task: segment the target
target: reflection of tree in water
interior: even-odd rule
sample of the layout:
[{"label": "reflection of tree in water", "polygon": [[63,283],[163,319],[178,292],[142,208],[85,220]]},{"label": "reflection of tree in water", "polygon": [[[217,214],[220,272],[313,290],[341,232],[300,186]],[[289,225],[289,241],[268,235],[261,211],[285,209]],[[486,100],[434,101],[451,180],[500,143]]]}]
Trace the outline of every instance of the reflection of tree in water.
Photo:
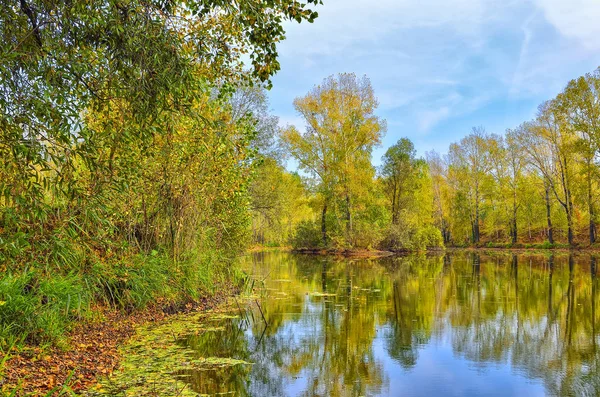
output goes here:
[{"label": "reflection of tree in water", "polygon": [[[586,282],[581,271],[578,278],[573,256],[565,257],[567,264],[557,271],[553,255],[546,261],[545,266],[537,266],[528,261],[523,265],[513,256],[511,262],[511,271],[507,272],[513,279],[513,292],[506,297],[507,305],[498,305],[496,312],[482,312],[480,317],[467,315],[462,317],[473,319],[452,329],[454,350],[473,362],[486,363],[496,362],[508,364],[534,378],[540,378],[544,380],[549,393],[564,395],[583,394],[586,390],[593,395],[599,394],[598,381],[590,382],[591,374],[597,374],[598,359],[595,347],[595,326],[596,316],[594,308],[597,300],[594,276]],[[475,291],[474,296],[485,293],[487,299],[491,299],[488,291]],[[474,283],[473,287],[477,290],[485,281]],[[498,279],[494,283],[507,285],[506,280]],[[471,311],[472,305],[464,308]]]},{"label": "reflection of tree in water", "polygon": [[382,367],[373,353],[372,345],[376,332],[376,317],[374,301],[368,292],[378,289],[380,281],[369,272],[360,272],[360,263],[351,264],[344,262],[323,262],[320,271],[320,293],[333,295],[320,298],[307,298],[307,306],[312,313],[312,324],[306,324],[305,330],[309,330],[300,340],[301,351],[299,355],[291,357],[291,363],[285,370],[292,376],[305,376],[308,380],[307,388],[301,394],[306,395],[338,396],[345,395],[370,395],[379,393],[384,383]]},{"label": "reflection of tree in water", "polygon": [[[598,290],[595,259],[562,255],[514,255],[452,254],[441,257],[413,256],[372,261],[335,260],[318,257],[297,257],[279,253],[258,256],[256,279],[266,279],[261,305],[269,325],[265,331],[261,315],[255,305],[249,315],[250,329],[243,334],[233,334],[221,342],[218,335],[203,342],[206,346],[221,345],[217,353],[256,362],[249,375],[240,367],[234,372],[214,374],[211,383],[228,382],[242,395],[284,395],[293,384],[303,390],[293,389],[303,395],[368,395],[384,393],[388,380],[372,345],[380,328],[387,354],[408,370],[418,363],[420,347],[449,335],[454,353],[484,369],[490,364],[504,364],[529,377],[544,380],[548,393],[560,395],[600,394],[600,384],[597,374],[600,357],[596,348]],[[202,344],[188,343],[203,355]]]},{"label": "reflection of tree in water", "polygon": [[598,302],[595,260],[581,256],[577,264],[574,256],[562,255],[559,260],[553,256],[486,256],[475,253],[454,255],[453,261],[445,257],[442,269],[412,260],[401,260],[403,264],[391,269],[393,283],[389,325],[386,331],[388,353],[407,369],[413,367],[418,359],[418,346],[437,333],[450,332],[454,352],[483,368],[490,363],[506,364],[530,377],[543,379],[550,393],[566,395],[587,393],[593,395],[600,394],[600,383],[597,379],[599,358],[596,347],[596,306]]},{"label": "reflection of tree in water", "polygon": [[[249,389],[251,395],[282,395],[287,384],[292,384],[298,377],[307,380],[302,395],[340,396],[345,395],[371,395],[380,393],[387,382],[372,347],[379,319],[378,304],[384,302],[378,297],[387,287],[388,280],[383,273],[384,269],[369,261],[350,262],[319,257],[306,257],[286,256],[286,263],[270,259],[255,268],[260,269],[261,275],[267,275],[267,288],[276,287],[279,291],[270,290],[265,294],[262,305],[268,326],[254,356],[259,360],[253,367]],[[258,339],[263,325],[260,321],[254,321],[252,327],[253,340]]]},{"label": "reflection of tree in water", "polygon": [[[211,325],[225,328],[221,330],[213,330],[189,336],[178,342],[190,349],[194,358],[216,357],[223,358],[233,358],[246,361],[250,361],[249,345],[237,320],[228,319],[215,322]],[[245,379],[251,368],[245,365],[236,365],[231,367],[220,367],[198,370],[186,370],[177,372],[178,377],[190,384],[192,390],[199,393],[224,393],[231,390],[245,391]]]},{"label": "reflection of tree in water", "polygon": [[434,277],[448,267],[438,259],[422,257],[412,257],[398,258],[393,269],[395,276],[392,288],[392,304],[391,311],[387,313],[390,320],[389,325],[384,329],[388,354],[393,358],[405,369],[410,369],[416,364],[418,357],[418,348],[428,342],[431,336],[432,326],[432,315],[437,303],[430,291],[438,285],[434,286]]}]

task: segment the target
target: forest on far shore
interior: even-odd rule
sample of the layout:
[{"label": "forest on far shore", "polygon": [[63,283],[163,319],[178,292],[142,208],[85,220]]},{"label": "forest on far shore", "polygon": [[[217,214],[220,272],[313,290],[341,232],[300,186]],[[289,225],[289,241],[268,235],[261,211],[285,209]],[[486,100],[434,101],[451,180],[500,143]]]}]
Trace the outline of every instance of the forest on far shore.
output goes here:
[{"label": "forest on far shore", "polygon": [[[273,133],[272,150],[262,154],[263,160],[250,187],[251,197],[253,242],[258,244],[280,246],[291,244],[295,249],[380,249],[398,251],[411,251],[446,246],[469,246],[539,248],[592,246],[596,243],[600,166],[600,68],[569,82],[556,97],[539,105],[536,117],[504,132],[489,133],[484,126],[476,126],[443,154],[432,151],[420,157],[409,139],[401,138],[385,152],[380,167],[372,166],[372,152],[386,133],[402,137],[403,131],[387,131],[385,120],[377,116],[377,99],[368,78],[345,73],[328,77],[304,96],[296,98],[293,105],[305,124],[301,126],[289,126]],[[297,164],[298,172],[289,172],[286,167],[288,158]],[[274,126],[278,121],[269,115]]]}]

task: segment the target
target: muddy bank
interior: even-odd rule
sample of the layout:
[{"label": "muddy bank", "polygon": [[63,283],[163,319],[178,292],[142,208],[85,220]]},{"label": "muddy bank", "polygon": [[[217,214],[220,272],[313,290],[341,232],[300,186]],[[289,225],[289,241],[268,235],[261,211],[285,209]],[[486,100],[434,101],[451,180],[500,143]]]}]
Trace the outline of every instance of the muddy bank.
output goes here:
[{"label": "muddy bank", "polygon": [[290,252],[298,254],[310,255],[339,256],[349,258],[378,258],[395,255],[396,253],[391,251],[369,250],[348,250],[326,249],[292,249]]}]

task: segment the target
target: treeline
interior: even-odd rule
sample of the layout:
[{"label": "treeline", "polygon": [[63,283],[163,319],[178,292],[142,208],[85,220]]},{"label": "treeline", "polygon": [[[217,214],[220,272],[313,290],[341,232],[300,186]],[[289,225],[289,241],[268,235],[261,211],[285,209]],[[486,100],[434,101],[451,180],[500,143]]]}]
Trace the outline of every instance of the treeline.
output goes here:
[{"label": "treeline", "polygon": [[546,247],[559,243],[573,245],[593,245],[597,239],[597,209],[599,191],[600,115],[600,68],[593,72],[569,82],[565,89],[554,98],[540,105],[535,118],[507,131],[504,135],[489,134],[479,126],[459,142],[451,145],[448,154],[442,157],[432,152],[427,155],[434,193],[434,216],[437,227],[441,230],[446,243],[456,245],[506,243],[510,244],[544,242]]},{"label": "treeline", "polygon": [[0,323],[0,350],[24,341],[31,343],[59,343],[72,322],[92,316],[97,306],[112,306],[130,310],[150,305],[175,307],[203,296],[234,275],[233,259],[250,241],[249,182],[257,167],[262,127],[252,113],[233,93],[266,84],[279,67],[275,44],[284,38],[284,20],[313,21],[317,14],[308,7],[321,1],[144,1],[54,2],[26,0],[0,4]]},{"label": "treeline", "polygon": [[289,125],[280,135],[284,151],[279,158],[291,157],[298,167],[300,174],[288,174],[280,164],[277,178],[265,168],[261,172],[279,180],[292,180],[295,188],[286,187],[285,222],[273,215],[268,225],[255,223],[254,229],[263,235],[274,224],[278,232],[258,242],[279,245],[291,244],[294,248],[376,248],[396,250],[419,250],[446,245],[453,246],[482,245],[504,247],[540,247],[594,245],[597,237],[597,198],[600,193],[598,155],[600,151],[600,69],[570,82],[560,94],[539,106],[535,119],[524,123],[502,135],[487,133],[483,127],[475,127],[470,134],[451,146],[445,156],[432,151],[419,159],[410,140],[403,138],[387,150],[378,169],[371,164],[372,149],[380,143],[387,124],[376,115],[377,101],[368,79],[345,73],[329,77],[305,96],[295,99],[294,106],[306,125],[301,129]]},{"label": "treeline", "polygon": [[[412,142],[403,138],[386,152],[381,169],[377,170],[371,163],[372,149],[379,144],[387,128],[385,121],[375,114],[378,103],[369,80],[365,77],[359,78],[353,74],[340,74],[326,79],[305,96],[294,100],[294,107],[306,123],[302,131],[295,126],[289,126],[281,131],[279,157],[273,157],[258,172],[260,176],[252,186],[262,183],[260,188],[251,190],[262,192],[264,196],[253,195],[255,243],[282,245],[291,244],[294,248],[319,249],[381,248],[396,250],[420,250],[442,246],[442,236],[434,225],[432,185],[426,161],[417,157]],[[288,158],[296,162],[300,173],[288,173],[283,165]]]}]

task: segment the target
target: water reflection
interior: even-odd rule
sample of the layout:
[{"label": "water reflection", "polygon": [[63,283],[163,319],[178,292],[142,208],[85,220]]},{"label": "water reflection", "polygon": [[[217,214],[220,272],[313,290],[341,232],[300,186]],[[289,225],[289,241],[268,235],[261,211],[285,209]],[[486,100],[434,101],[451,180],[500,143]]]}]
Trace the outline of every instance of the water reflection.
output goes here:
[{"label": "water reflection", "polygon": [[225,330],[190,336],[182,341],[200,357],[229,357],[254,362],[252,367],[236,366],[180,374],[195,391],[208,394],[234,392],[238,395],[265,396],[293,395],[306,396],[449,395],[599,395],[597,337],[597,259],[588,255],[517,255],[509,253],[484,254],[464,252],[435,256],[413,256],[372,260],[346,260],[268,252],[248,256],[244,267],[253,277],[260,296],[259,303],[242,310],[241,318],[222,320]]}]

